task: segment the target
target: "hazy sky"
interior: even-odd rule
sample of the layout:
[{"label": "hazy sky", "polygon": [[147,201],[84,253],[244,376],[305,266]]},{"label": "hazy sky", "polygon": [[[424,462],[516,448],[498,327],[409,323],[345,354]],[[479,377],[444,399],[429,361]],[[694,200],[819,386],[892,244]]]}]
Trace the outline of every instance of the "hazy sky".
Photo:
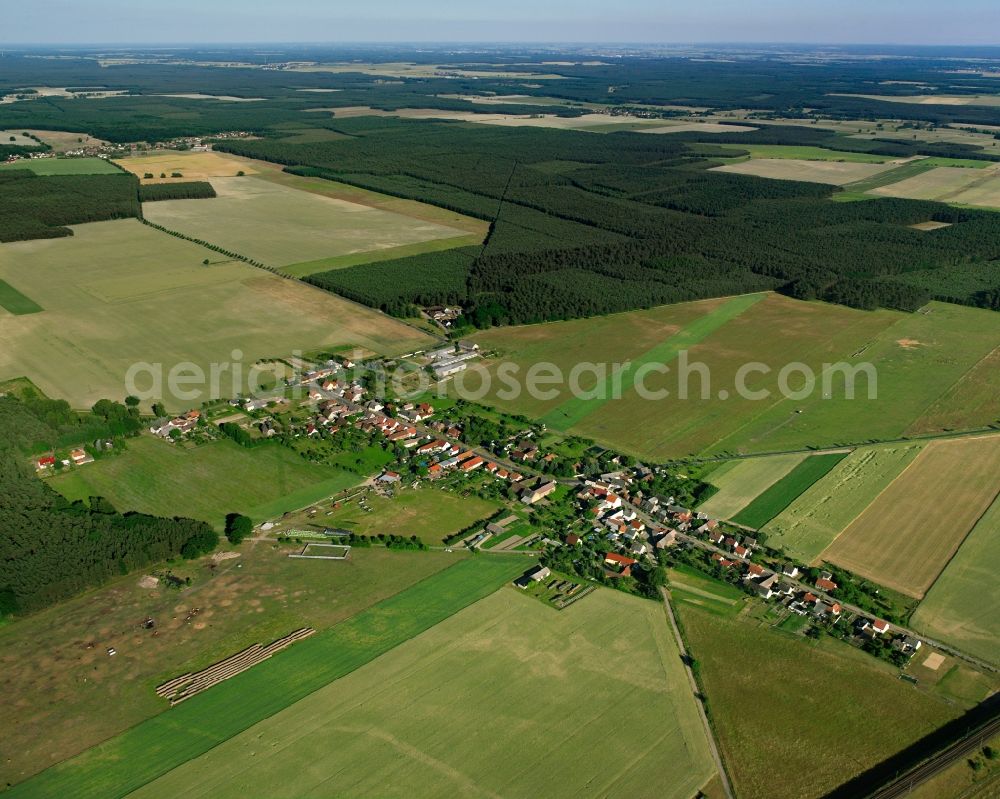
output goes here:
[{"label": "hazy sky", "polygon": [[588,42],[739,42],[1000,44],[1000,0],[780,0],[470,0],[277,0],[5,0],[0,35],[2,43],[127,43],[435,41]]}]

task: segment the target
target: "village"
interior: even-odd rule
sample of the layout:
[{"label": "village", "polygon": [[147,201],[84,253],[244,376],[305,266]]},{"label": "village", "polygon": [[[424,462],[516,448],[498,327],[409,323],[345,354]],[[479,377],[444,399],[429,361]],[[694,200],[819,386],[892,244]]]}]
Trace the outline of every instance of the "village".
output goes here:
[{"label": "village", "polygon": [[[538,589],[539,596],[558,609],[584,597],[596,583],[653,597],[668,585],[658,574],[668,565],[682,561],[711,577],[739,587],[750,599],[774,605],[783,615],[800,617],[807,635],[829,634],[901,667],[924,644],[920,638],[883,616],[893,612],[875,590],[867,595],[849,577],[791,562],[781,552],[769,549],[761,533],[735,527],[650,490],[664,471],[604,450],[600,456],[601,471],[582,470],[582,463],[541,444],[545,428],[511,424],[507,436],[484,441],[466,434],[471,418],[484,416],[487,410],[476,405],[474,413],[447,400],[438,410],[431,402],[377,399],[369,388],[366,368],[341,355],[314,362],[268,396],[233,399],[150,421],[146,431],[168,445],[190,446],[227,437],[246,447],[276,439],[310,458],[321,458],[347,441],[385,450],[382,466],[366,481],[368,489],[386,497],[422,483],[504,502],[504,509],[485,522],[448,538],[445,543],[484,552],[519,552],[540,558],[543,564],[527,571],[517,584]],[[422,366],[440,381],[465,368],[479,353],[475,346],[460,344],[421,355]],[[34,466],[43,475],[57,469],[83,467],[94,461],[93,448],[77,447],[58,457],[54,452],[35,459]],[[265,523],[266,531],[280,526],[280,520]],[[844,580],[853,582],[845,595]],[[112,442],[94,442],[100,449]]]}]

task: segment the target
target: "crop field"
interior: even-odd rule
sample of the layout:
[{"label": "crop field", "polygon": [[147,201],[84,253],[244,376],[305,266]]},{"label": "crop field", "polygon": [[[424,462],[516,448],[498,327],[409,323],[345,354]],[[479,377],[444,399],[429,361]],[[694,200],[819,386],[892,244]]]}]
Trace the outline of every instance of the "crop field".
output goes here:
[{"label": "crop field", "polygon": [[927,105],[972,106],[1000,106],[1000,95],[996,94],[958,95],[935,94],[893,95],[845,94],[840,96],[855,97],[890,102],[910,104]]},{"label": "crop field", "polygon": [[734,619],[680,604],[679,611],[691,655],[695,658],[721,751],[733,779],[736,794],[744,799],[764,799],[775,796],[777,782],[783,799],[814,799],[834,789],[852,775],[872,766],[958,715],[959,709],[930,694],[913,689],[878,661],[833,640],[826,646],[816,646],[804,638],[776,631],[742,614]]},{"label": "crop field", "polygon": [[[143,183],[175,182],[201,180],[224,177],[236,177],[240,171],[247,175],[255,175],[259,170],[252,161],[223,153],[179,151],[157,151],[152,154],[125,158],[115,161],[118,165],[137,176]],[[182,173],[182,178],[172,178],[171,175],[176,172]],[[147,179],[143,176],[148,173],[155,177]],[[161,178],[162,173],[167,177]]]},{"label": "crop field", "polygon": [[43,310],[39,305],[12,286],[4,280],[0,280],[0,307],[15,315],[22,315],[40,312]]},{"label": "crop field", "polygon": [[8,164],[0,164],[0,170],[11,169],[18,170],[27,169],[41,176],[62,175],[112,174],[120,172],[111,162],[100,158],[82,157],[80,158],[50,158],[24,159]]},{"label": "crop field", "polygon": [[369,495],[365,502],[373,511],[365,511],[355,504],[349,504],[321,519],[326,526],[342,528],[361,535],[393,534],[408,537],[415,535],[429,544],[439,544],[443,538],[493,514],[500,506],[474,496],[463,497],[433,488],[399,490],[392,499]]},{"label": "crop field", "polygon": [[787,507],[806,490],[823,477],[847,456],[845,452],[809,456],[798,463],[783,476],[767,488],[737,514],[733,520],[740,524],[759,529]]},{"label": "crop field", "polygon": [[[445,795],[586,797],[655,795],[671,799],[690,798],[714,775],[706,741],[661,605],[601,589],[559,613],[510,587],[484,599],[379,659],[139,790],[132,796],[242,797],[250,791],[278,798],[326,794],[332,784],[342,795],[435,797]],[[552,756],[555,741],[562,756]]]},{"label": "crop field", "polygon": [[[41,314],[0,317],[0,379],[29,375],[47,396],[67,399],[76,407],[89,407],[98,399],[124,397],[126,372],[134,363],[163,364],[163,396],[169,409],[191,408],[192,401],[174,394],[166,377],[174,365],[192,362],[209,376],[211,363],[230,364],[242,352],[243,373],[259,358],[286,356],[293,351],[352,346],[393,355],[425,347],[432,339],[407,325],[331,295],[237,262],[221,260],[218,254],[130,220],[76,226],[72,237],[0,245],[0,274],[46,310]],[[231,396],[229,374],[220,373],[223,396]],[[151,386],[152,376],[137,379],[139,390]]]},{"label": "crop field", "polygon": [[824,183],[838,186],[869,178],[892,168],[892,164],[888,162],[880,163],[863,162],[855,160],[834,161],[828,160],[811,160],[788,158],[751,158],[750,160],[714,167],[713,171],[733,173],[776,179]]},{"label": "crop field", "polygon": [[807,456],[800,453],[732,461],[717,470],[708,478],[710,482],[720,490],[697,509],[714,518],[721,519],[730,519],[748,505],[760,494],[795,468]]},{"label": "crop field", "polygon": [[[803,303],[778,295],[770,295],[688,350],[687,399],[677,395],[684,382],[681,371],[645,381],[649,390],[666,389],[672,393],[664,400],[646,400],[634,393],[626,394],[621,402],[609,402],[573,431],[626,448],[643,457],[661,458],[709,451],[717,455],[750,452],[775,452],[805,448],[810,445],[839,443],[833,436],[843,434],[843,427],[824,428],[804,424],[789,441],[783,435],[800,420],[802,403],[784,399],[778,380],[782,367],[793,362],[805,363],[819,376],[825,363],[836,363],[874,337],[900,316],[889,311],[865,312],[817,303]],[[746,364],[761,363],[764,370],[746,373],[745,391],[738,391],[736,376]],[[757,424],[785,406],[780,418],[758,433]],[[877,409],[860,402],[847,402],[866,416]],[[788,385],[799,388],[793,377]],[[816,394],[821,393],[821,382],[817,383]],[[862,378],[859,392],[865,391]],[[700,372],[695,364],[705,364]]]},{"label": "crop field", "polygon": [[24,131],[12,130],[0,130],[0,145],[9,146],[33,147],[38,146],[38,142],[29,137],[24,135]]},{"label": "crop field", "polygon": [[[704,452],[720,455],[794,450],[817,446],[836,446],[897,437],[905,433],[981,427],[1000,417],[1000,372],[992,367],[1000,347],[1000,332],[993,312],[934,301],[914,315],[882,310],[870,312],[813,302],[807,303],[774,294],[750,306],[686,350],[687,370],[670,360],[685,328],[698,329],[711,314],[721,314],[726,300],[706,300],[590,319],[493,329],[476,334],[474,340],[498,355],[489,364],[491,381],[483,401],[513,412],[547,420],[552,427],[583,435],[643,457],[660,459]],[[669,374],[646,374],[645,385],[649,392],[670,391],[664,399],[645,399],[632,389],[604,402],[584,398],[598,380],[590,370],[582,370],[578,383],[585,396],[574,400],[567,385],[555,386],[552,397],[530,397],[526,391],[511,399],[496,396],[502,385],[495,377],[500,362],[511,361],[522,380],[532,363],[553,363],[567,378],[577,364],[606,364],[606,375],[614,375],[613,364],[643,363],[649,359],[665,361]],[[803,362],[816,376],[816,389],[806,398],[784,397],[777,378],[785,364]],[[761,363],[768,371],[747,374],[744,397],[733,391],[739,369],[749,363]],[[835,364],[856,368],[870,362],[877,376],[873,382],[864,367],[857,373],[853,398],[845,385],[846,373]],[[455,382],[473,392],[480,386],[476,369]],[[677,396],[687,373],[688,398]],[[788,386],[797,391],[802,381],[793,374]],[[877,397],[869,399],[869,384],[877,388]],[[698,365],[707,367],[707,381]],[[824,396],[824,380],[831,394]]]},{"label": "crop field", "polygon": [[[843,314],[858,314],[862,323],[825,350],[823,360],[829,363],[871,364],[877,376],[877,399],[869,399],[869,380],[859,373],[853,399],[849,398],[844,375],[831,372],[829,399],[819,390],[804,400],[778,397],[772,402],[756,402],[756,412],[741,416],[733,433],[725,434],[711,445],[711,451],[780,451],[808,445],[836,445],[894,438],[917,429],[927,432],[980,427],[993,422],[1000,413],[1000,372],[983,366],[1000,344],[1000,330],[993,312],[932,301],[917,313],[861,312],[825,307],[827,314],[834,319]],[[813,358],[795,354],[807,352],[804,341],[788,343],[786,359],[814,363]],[[759,329],[782,330],[780,321]],[[746,352],[747,360],[770,360]],[[960,386],[972,384],[976,390],[955,390]]]},{"label": "crop field", "polygon": [[[566,375],[579,363],[617,364],[639,357],[676,334],[687,325],[718,310],[724,301],[714,299],[586,319],[490,329],[476,334],[472,337],[483,349],[495,352],[500,360],[516,363],[522,376],[532,364],[540,362],[554,363]],[[531,397],[525,392],[512,401],[498,398],[494,389],[487,400],[504,410],[539,417],[551,412],[572,397],[566,387],[560,387],[554,398]],[[582,389],[591,391],[598,381],[592,375],[582,374],[579,381]]]},{"label": "crop field", "polygon": [[786,509],[764,526],[769,543],[779,546],[806,563],[813,563],[822,552],[910,463],[921,450],[922,444],[910,443],[858,448],[802,494]]},{"label": "crop field", "polygon": [[70,500],[103,495],[121,512],[133,510],[167,517],[182,516],[204,520],[221,529],[227,512],[241,512],[260,522],[326,497],[363,481],[366,477],[346,470],[306,462],[288,447],[266,445],[248,449],[229,441],[220,441],[187,449],[145,435],[131,440],[125,453],[72,469],[52,478],[50,484]]},{"label": "crop field", "polygon": [[330,257],[391,248],[437,239],[455,238],[463,235],[463,231],[381,210],[287,187],[273,182],[249,177],[211,179],[218,196],[211,200],[167,200],[148,205],[144,212],[151,222],[273,266],[281,266]]},{"label": "crop field", "polygon": [[751,159],[789,159],[809,161],[827,161],[880,164],[894,159],[890,156],[879,155],[871,153],[840,151],[820,147],[796,145],[728,144],[720,144],[720,148],[748,152]]},{"label": "crop field", "polygon": [[728,299],[705,315],[691,321],[665,340],[613,370],[603,382],[596,380],[593,387],[598,392],[596,397],[572,396],[544,416],[542,420],[552,427],[564,430],[577,426],[586,418],[606,405],[613,396],[615,383],[619,380],[626,393],[633,391],[632,385],[636,377],[645,366],[670,364],[684,351],[699,343],[730,321],[738,317],[766,297],[762,294],[738,296]]},{"label": "crop field", "polygon": [[[488,557],[463,559],[298,644],[257,666],[180,704],[163,712],[11,789],[9,797],[75,796],[79,799],[118,799],[204,753],[427,630],[466,607],[491,594],[525,569],[525,557],[492,555]],[[321,562],[305,564],[304,568],[340,568],[349,564]],[[335,591],[324,601],[335,600]],[[414,553],[421,558],[429,553]]]},{"label": "crop field", "polygon": [[1000,208],[1000,172],[997,168],[971,169],[956,167],[937,167],[908,178],[870,190],[873,194],[914,199],[932,200],[967,205],[973,205]]},{"label": "crop field", "polygon": [[742,612],[748,598],[744,592],[731,584],[710,577],[684,564],[679,564],[668,570],[670,597],[673,603],[692,605],[704,611],[726,616],[734,616]]},{"label": "crop field", "polygon": [[[167,709],[152,688],[168,678],[202,668],[253,643],[271,641],[305,625],[322,631],[456,563],[463,554],[436,552],[395,552],[377,548],[353,551],[349,560],[336,563],[289,559],[284,547],[244,541],[238,559],[183,562],[168,568],[177,579],[192,579],[190,586],[169,587],[163,579],[155,588],[140,587],[140,573],[119,578],[102,587],[0,628],[0,661],[3,691],[18,699],[0,704],[0,723],[4,730],[5,757],[0,762],[0,784],[16,783],[116,735]],[[157,623],[154,631],[142,630],[137,623],[149,616]],[[201,611],[191,623],[185,622],[187,612],[197,607]],[[104,652],[111,645],[119,652],[113,659]]]},{"label": "crop field", "polygon": [[888,587],[915,598],[922,598],[1000,491],[997,476],[1000,472],[1000,435],[990,435],[963,439],[939,440],[929,443],[909,465],[822,554],[822,558]]},{"label": "crop field", "polygon": [[995,566],[1000,560],[1000,500],[994,502],[977,523],[919,606],[913,618],[913,625],[918,629],[995,663],[1000,662],[1000,597],[995,590],[986,590],[996,582]]}]

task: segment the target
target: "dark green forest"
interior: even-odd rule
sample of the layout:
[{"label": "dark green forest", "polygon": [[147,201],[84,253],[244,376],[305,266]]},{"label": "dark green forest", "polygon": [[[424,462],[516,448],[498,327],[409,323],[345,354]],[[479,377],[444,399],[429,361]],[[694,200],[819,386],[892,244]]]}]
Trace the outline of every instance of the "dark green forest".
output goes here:
[{"label": "dark green forest", "polygon": [[59,237],[73,235],[66,225],[140,216],[137,178],[124,173],[115,174],[39,176],[28,170],[12,169],[0,172],[0,242]]},{"label": "dark green forest", "polygon": [[[101,497],[92,497],[89,503],[70,503],[32,473],[25,456],[80,445],[99,457],[113,457],[125,438],[136,435],[143,425],[135,406],[100,399],[89,413],[76,413],[65,401],[47,399],[30,389],[17,396],[0,396],[0,529],[0,616],[37,610],[111,578],[174,556],[195,557],[215,549],[219,538],[209,525],[188,519],[167,519],[132,513],[120,514]],[[112,452],[106,450],[106,442],[112,442]]]},{"label": "dark green forest", "polygon": [[[274,140],[233,141],[219,148],[284,164],[291,172],[326,178],[434,204],[492,222],[486,245],[312,275],[310,282],[398,316],[413,315],[414,305],[461,302],[476,326],[523,323],[591,315],[721,295],[775,288],[797,298],[826,300],[866,309],[881,307],[914,310],[939,294],[928,280],[906,281],[902,275],[947,269],[954,279],[966,267],[1000,259],[1000,217],[993,212],[952,208],[944,204],[886,198],[846,203],[831,202],[836,187],[713,172],[719,149],[670,137],[623,133],[601,134],[538,128],[505,128],[363,117],[340,122],[349,139],[297,145]],[[957,278],[949,285],[948,300],[990,307],[980,285]],[[813,130],[778,126],[767,134],[785,143],[817,143]],[[909,226],[929,220],[947,222],[952,226],[926,233]],[[731,136],[752,143],[762,138],[755,133]]]},{"label": "dark green forest", "polygon": [[144,202],[150,202],[163,200],[184,199],[200,199],[213,198],[217,196],[214,188],[209,181],[186,181],[175,183],[151,184],[139,185],[139,201]]}]

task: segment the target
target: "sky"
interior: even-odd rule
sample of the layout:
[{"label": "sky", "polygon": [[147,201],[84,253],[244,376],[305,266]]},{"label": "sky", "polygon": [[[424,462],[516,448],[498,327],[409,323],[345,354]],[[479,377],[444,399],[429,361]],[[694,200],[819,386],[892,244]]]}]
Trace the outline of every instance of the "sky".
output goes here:
[{"label": "sky", "polygon": [[5,0],[0,44],[104,44],[288,42],[330,43],[383,42],[579,42],[688,43],[698,42],[987,45],[1000,43],[1000,0],[776,0],[490,0],[363,0],[266,0]]}]

